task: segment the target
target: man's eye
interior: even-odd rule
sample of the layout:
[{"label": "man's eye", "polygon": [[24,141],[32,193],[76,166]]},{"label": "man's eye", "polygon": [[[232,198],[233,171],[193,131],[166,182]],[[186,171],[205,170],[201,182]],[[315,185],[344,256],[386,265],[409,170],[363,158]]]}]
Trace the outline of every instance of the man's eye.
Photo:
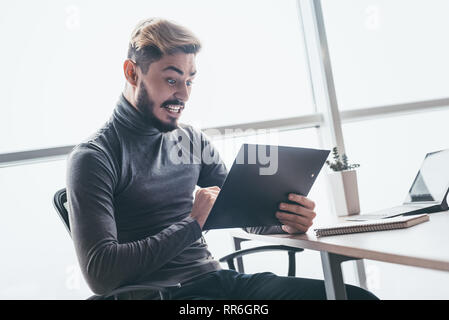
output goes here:
[{"label": "man's eye", "polygon": [[193,81],[188,81],[186,82],[187,86],[192,86],[193,85]]},{"label": "man's eye", "polygon": [[171,85],[172,85],[176,84],[176,80],[170,79],[168,79],[167,82]]}]

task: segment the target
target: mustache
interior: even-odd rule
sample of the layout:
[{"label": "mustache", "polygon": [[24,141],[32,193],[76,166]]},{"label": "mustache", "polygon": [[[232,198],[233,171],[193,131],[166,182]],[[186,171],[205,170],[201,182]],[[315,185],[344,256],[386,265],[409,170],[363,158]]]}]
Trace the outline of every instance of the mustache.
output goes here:
[{"label": "mustache", "polygon": [[167,100],[169,101],[165,101],[161,106],[163,108],[168,106],[169,105],[178,105],[182,107],[183,109],[185,106],[184,102],[182,102],[178,100]]}]

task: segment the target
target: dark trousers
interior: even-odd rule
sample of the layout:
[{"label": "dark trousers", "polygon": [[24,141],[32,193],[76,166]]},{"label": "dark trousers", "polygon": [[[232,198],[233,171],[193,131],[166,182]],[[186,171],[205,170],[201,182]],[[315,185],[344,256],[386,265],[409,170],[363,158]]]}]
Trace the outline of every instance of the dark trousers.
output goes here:
[{"label": "dark trousers", "polygon": [[[205,275],[185,284],[180,288],[174,289],[171,293],[171,299],[200,300],[291,300],[322,300],[326,299],[324,281],[301,278],[278,276],[270,272],[251,274],[243,274],[230,270],[220,270]],[[363,300],[379,299],[367,290],[354,286],[346,285],[346,290],[348,299]]]}]

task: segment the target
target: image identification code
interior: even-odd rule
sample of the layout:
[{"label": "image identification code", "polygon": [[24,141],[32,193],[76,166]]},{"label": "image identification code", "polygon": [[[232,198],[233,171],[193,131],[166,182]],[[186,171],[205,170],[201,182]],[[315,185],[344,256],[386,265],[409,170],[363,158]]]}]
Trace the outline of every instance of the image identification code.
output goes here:
[{"label": "image identification code", "polygon": [[268,305],[245,305],[225,304],[220,307],[206,306],[195,306],[187,304],[185,306],[181,306],[179,310],[179,315],[200,315],[205,316],[208,318],[212,316],[215,313],[226,315],[269,315],[269,310]]}]

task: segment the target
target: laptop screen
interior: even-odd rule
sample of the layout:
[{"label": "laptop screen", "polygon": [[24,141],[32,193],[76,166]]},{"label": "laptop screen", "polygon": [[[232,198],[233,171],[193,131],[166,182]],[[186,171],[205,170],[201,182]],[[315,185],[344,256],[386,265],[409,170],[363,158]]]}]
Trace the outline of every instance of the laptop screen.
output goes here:
[{"label": "laptop screen", "polygon": [[449,149],[430,153],[427,154],[417,175],[412,185],[404,202],[406,203],[423,202],[433,201],[441,203],[447,191],[449,184]]}]

